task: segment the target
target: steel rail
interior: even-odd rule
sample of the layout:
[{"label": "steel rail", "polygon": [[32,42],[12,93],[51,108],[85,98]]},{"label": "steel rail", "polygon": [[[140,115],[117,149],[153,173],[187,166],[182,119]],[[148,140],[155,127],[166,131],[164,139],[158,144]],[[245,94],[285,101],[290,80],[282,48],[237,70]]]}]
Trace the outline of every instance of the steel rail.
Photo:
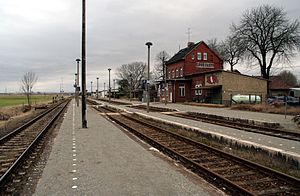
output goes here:
[{"label": "steel rail", "polygon": [[[210,175],[209,180],[212,181],[222,183],[225,187],[229,189],[232,194],[254,195],[255,193],[249,191],[229,180],[191,160],[184,156],[149,137],[125,124],[117,119],[116,120],[116,116],[108,116],[109,118],[117,123],[121,126],[123,126],[130,131],[138,135],[141,139],[145,139],[151,144],[158,148],[170,156],[179,159],[182,163],[188,164],[188,168],[192,168],[194,172],[202,174],[202,175],[207,177],[206,173]],[[147,123],[138,121],[138,120],[131,117],[125,116],[131,119],[148,127],[171,135],[178,139],[183,140],[188,143],[196,145],[196,146],[211,150],[226,157],[235,162],[241,163],[247,167],[256,170],[260,170],[260,172],[264,173],[268,176],[272,176],[278,179],[282,180],[291,184],[299,189],[300,180],[282,173],[249,161],[235,156],[219,150],[200,143],[194,141],[190,139],[168,131],[156,126],[150,125]]]},{"label": "steel rail", "polygon": [[[0,188],[4,185],[10,175],[18,166],[21,162],[23,160],[33,147],[41,138],[46,132],[53,124],[60,115],[64,110],[66,108],[70,101],[70,99],[65,102],[63,102],[59,105],[55,106],[57,107],[62,106],[60,105],[64,104],[63,106],[57,113],[47,124],[40,132],[37,136],[31,143],[22,153],[14,162],[6,171],[0,178]],[[21,126],[23,127],[22,131],[23,130],[28,127],[26,126]],[[54,110],[52,110],[47,112],[47,114],[52,111]],[[20,129],[19,131],[21,131]]]},{"label": "steel rail", "polygon": [[43,113],[32,119],[26,123],[15,129],[11,132],[10,133],[5,135],[1,138],[0,139],[0,144],[4,142],[12,137],[17,134],[24,129],[28,127],[34,123],[38,120],[42,118],[42,117],[46,115],[50,112],[54,110],[58,105],[54,105],[56,106],[52,107],[49,109],[43,112]]},{"label": "steel rail", "polygon": [[240,123],[228,121],[220,119],[218,119],[206,118],[189,114],[185,113],[177,113],[175,114],[166,114],[166,115],[183,118],[213,124],[221,126],[243,130],[249,132],[257,133],[261,134],[280,138],[297,141],[300,141],[300,134],[298,133],[271,128],[264,127],[255,125]]}]

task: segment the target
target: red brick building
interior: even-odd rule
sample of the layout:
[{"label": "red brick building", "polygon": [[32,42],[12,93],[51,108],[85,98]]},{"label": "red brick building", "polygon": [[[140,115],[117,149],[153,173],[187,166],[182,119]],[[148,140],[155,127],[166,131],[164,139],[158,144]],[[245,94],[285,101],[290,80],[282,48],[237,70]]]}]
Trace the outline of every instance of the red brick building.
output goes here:
[{"label": "red brick building", "polygon": [[[195,44],[190,42],[187,47],[181,50],[173,56],[170,60],[166,62],[167,88],[166,97],[168,102],[174,102],[197,101],[215,103],[222,103],[230,100],[232,95],[239,94],[257,94],[263,97],[265,96],[267,88],[267,82],[264,80],[236,73],[224,71],[223,68],[223,62],[221,58],[202,41]],[[165,101],[164,82],[160,80],[158,95],[161,101]],[[245,86],[245,84],[249,84],[250,81],[251,85]]]}]

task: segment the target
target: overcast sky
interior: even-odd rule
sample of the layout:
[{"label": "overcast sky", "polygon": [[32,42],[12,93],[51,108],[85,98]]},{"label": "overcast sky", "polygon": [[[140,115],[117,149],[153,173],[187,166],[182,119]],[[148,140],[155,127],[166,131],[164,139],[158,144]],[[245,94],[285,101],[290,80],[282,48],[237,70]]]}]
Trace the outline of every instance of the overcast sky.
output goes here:
[{"label": "overcast sky", "polygon": [[[228,35],[230,23],[238,23],[242,13],[249,9],[266,3],[283,8],[291,20],[300,19],[300,0],[211,0],[192,0],[188,1],[180,0],[87,0],[87,87],[90,88],[90,80],[95,83],[98,76],[101,90],[104,82],[108,83],[108,67],[112,69],[112,79],[116,78],[115,71],[120,65],[136,61],[147,62],[147,50],[145,43],[150,40],[153,44],[151,51],[151,65],[155,64],[155,55],[165,49],[170,55],[174,55],[180,47],[185,48],[187,43],[187,29],[191,27],[191,41],[197,42],[215,38],[222,40]],[[65,91],[73,91],[74,75],[76,68],[75,58],[81,58],[81,0],[0,0],[0,92],[15,92],[20,91],[20,81],[23,74],[30,70],[36,73],[39,79],[33,91],[50,92],[59,92],[61,82]],[[300,80],[300,54],[292,62],[293,68],[286,68],[293,71]],[[259,71],[242,66],[237,67],[243,74],[259,74]]]}]

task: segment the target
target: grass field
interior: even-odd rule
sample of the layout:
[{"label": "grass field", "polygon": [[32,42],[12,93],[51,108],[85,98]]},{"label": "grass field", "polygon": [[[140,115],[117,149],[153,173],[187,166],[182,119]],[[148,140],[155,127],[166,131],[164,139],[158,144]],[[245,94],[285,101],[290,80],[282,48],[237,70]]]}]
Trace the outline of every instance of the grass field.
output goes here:
[{"label": "grass field", "polygon": [[[27,104],[27,99],[25,95],[1,95],[0,98],[0,107],[13,106],[18,105]],[[51,101],[53,96],[54,95],[32,95],[31,98],[31,103],[33,104],[38,103]]]}]

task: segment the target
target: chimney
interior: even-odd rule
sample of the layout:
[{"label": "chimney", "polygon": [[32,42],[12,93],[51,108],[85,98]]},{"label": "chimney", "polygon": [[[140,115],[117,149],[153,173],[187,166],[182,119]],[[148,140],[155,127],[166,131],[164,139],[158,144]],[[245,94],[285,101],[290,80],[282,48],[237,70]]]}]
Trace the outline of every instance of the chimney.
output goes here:
[{"label": "chimney", "polygon": [[188,42],[187,45],[188,48],[194,45],[194,42]]}]

